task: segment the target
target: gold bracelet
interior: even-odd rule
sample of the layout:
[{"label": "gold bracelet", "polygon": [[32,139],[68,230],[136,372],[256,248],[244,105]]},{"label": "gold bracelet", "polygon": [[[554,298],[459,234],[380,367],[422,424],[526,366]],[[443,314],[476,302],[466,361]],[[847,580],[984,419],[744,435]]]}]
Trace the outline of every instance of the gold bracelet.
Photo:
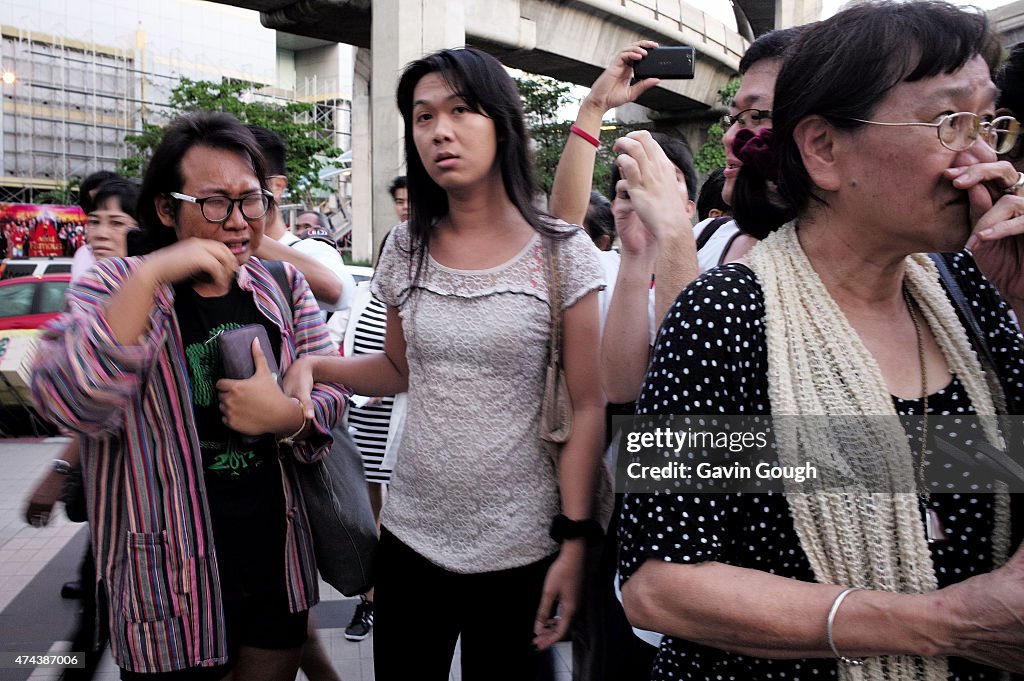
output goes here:
[{"label": "gold bracelet", "polygon": [[304,432],[309,424],[309,420],[307,416],[305,407],[298,398],[290,398],[298,402],[302,418],[302,424],[295,432],[288,436],[279,438],[279,442],[290,446],[295,444],[295,440]]}]

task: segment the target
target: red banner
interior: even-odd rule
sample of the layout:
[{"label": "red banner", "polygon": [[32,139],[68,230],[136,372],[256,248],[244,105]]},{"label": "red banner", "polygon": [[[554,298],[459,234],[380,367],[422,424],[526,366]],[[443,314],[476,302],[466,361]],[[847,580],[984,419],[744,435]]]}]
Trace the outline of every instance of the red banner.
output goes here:
[{"label": "red banner", "polygon": [[0,255],[8,257],[40,257],[70,255],[84,242],[84,227],[88,219],[79,206],[0,203],[0,229],[7,241],[7,252]]}]

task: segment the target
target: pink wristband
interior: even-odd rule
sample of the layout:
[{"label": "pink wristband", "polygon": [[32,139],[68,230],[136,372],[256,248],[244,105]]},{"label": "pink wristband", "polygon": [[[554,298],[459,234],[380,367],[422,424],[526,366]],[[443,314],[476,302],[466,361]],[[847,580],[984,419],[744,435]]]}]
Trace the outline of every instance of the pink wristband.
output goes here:
[{"label": "pink wristband", "polygon": [[573,123],[570,128],[570,132],[580,137],[591,144],[596,148],[600,148],[600,143],[597,138]]}]

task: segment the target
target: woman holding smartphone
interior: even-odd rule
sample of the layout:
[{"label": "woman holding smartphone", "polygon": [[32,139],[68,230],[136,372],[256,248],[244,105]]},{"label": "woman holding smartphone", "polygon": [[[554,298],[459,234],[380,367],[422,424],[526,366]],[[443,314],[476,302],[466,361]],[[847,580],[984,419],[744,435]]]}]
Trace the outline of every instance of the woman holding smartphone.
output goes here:
[{"label": "woman holding smartphone", "polygon": [[[398,86],[398,104],[404,119],[411,219],[393,230],[376,270],[372,292],[388,306],[385,353],[360,357],[299,360],[286,377],[286,390],[304,400],[313,381],[336,380],[367,396],[409,392],[406,428],[383,515],[375,601],[375,672],[378,679],[447,679],[457,638],[462,637],[462,679],[534,678],[538,651],[563,637],[577,603],[586,535],[601,531],[590,518],[593,482],[602,440],[604,403],[598,380],[599,322],[597,292],[603,285],[596,250],[585,232],[541,213],[531,204],[534,189],[521,101],[512,81],[497,60],[472,48],[443,50],[408,65]],[[557,305],[564,323],[562,350],[575,421],[572,436],[558,451],[538,436],[550,331],[549,305]],[[560,298],[552,301],[544,264],[547,252],[557,253]]]}]

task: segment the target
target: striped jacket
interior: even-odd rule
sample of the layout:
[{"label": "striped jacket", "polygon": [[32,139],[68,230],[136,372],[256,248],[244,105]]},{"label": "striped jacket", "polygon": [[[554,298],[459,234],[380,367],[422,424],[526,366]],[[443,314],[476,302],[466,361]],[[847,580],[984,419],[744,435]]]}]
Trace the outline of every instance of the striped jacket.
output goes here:
[{"label": "striped jacket", "polygon": [[[125,346],[113,339],[103,305],[141,263],[140,258],[106,259],[68,291],[68,311],[44,329],[34,367],[32,397],[39,412],[51,421],[81,435],[87,505],[97,563],[97,578],[108,594],[112,652],[119,667],[138,672],[160,672],[225,663],[227,650],[215,552],[180,331],[174,312],[173,289],[167,285],[158,291],[150,315],[150,328],[137,345]],[[241,289],[251,292],[259,311],[281,329],[281,372],[286,371],[297,355],[334,353],[315,301],[301,274],[285,263],[292,285],[292,310],[280,309],[275,280],[259,260],[252,257],[237,277]],[[318,601],[318,583],[311,536],[295,475],[295,459],[283,456],[280,460],[287,513],[286,570],[290,611],[306,610]],[[332,441],[330,430],[344,406],[346,391],[336,384],[317,384],[313,394],[316,432],[293,448],[297,460],[310,463],[326,455]]]}]

